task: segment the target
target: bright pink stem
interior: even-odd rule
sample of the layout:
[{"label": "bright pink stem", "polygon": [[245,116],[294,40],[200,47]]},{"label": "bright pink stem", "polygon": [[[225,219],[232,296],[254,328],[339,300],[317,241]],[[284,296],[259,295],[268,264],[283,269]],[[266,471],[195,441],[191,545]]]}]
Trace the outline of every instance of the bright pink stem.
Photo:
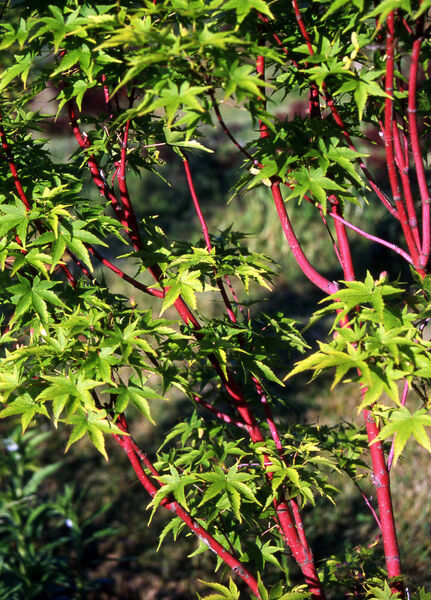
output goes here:
[{"label": "bright pink stem", "polygon": [[213,414],[219,419],[226,423],[234,425],[242,429],[246,429],[244,423],[235,419],[231,417],[227,414],[217,409],[212,405],[201,398],[195,395],[194,397],[195,402]]},{"label": "bright pink stem", "polygon": [[331,211],[330,215],[334,218],[335,222],[341,223],[343,224],[365,238],[375,242],[388,248],[392,250],[404,258],[408,262],[413,265],[413,261],[409,254],[394,244],[365,232],[365,231],[354,225],[344,219],[339,215]]}]

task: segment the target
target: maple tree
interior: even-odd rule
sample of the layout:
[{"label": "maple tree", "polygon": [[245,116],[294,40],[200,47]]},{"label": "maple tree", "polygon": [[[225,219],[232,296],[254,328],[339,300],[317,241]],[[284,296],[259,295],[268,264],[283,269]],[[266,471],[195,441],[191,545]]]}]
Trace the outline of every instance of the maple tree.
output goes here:
[{"label": "maple tree", "polygon": [[[306,3],[253,0],[167,0],[160,2],[121,0],[111,4],[68,0],[2,5],[0,48],[5,66],[1,75],[0,247],[2,312],[0,387],[3,417],[20,415],[23,429],[41,417],[72,428],[67,448],[86,435],[106,458],[105,435],[113,436],[125,452],[155,511],[165,506],[174,515],[160,537],[189,530],[199,538],[198,552],[210,548],[231,573],[230,583],[207,583],[216,593],[207,598],[239,598],[239,580],[253,597],[265,599],[323,598],[336,592],[386,600],[405,596],[406,583],[399,554],[389,475],[410,439],[431,450],[426,428],[431,425],[428,391],[430,342],[424,334],[429,318],[430,199],[427,178],[429,135],[429,1],[387,0],[377,4],[362,0]],[[209,231],[189,160],[190,153],[214,152],[208,131],[219,128],[244,161],[231,183],[235,195],[266,189],[269,206],[303,275],[325,295],[310,321],[332,317],[331,334],[311,349],[288,312],[253,317],[243,308],[252,282],[268,288],[277,268],[266,255],[250,251],[234,226],[215,233]],[[316,565],[303,519],[303,506],[314,505],[316,496],[337,500],[330,473],[342,473],[357,483],[370,468],[378,501],[372,510],[382,537],[381,565],[369,574],[353,567],[343,580],[333,558]],[[130,173],[161,172],[166,148],[181,166],[202,232],[199,242],[170,239],[154,217],[137,217],[137,198],[129,191]],[[357,382],[357,407],[347,407],[344,421],[333,428],[292,423],[273,415],[273,406],[286,404],[280,385],[304,371],[336,373],[328,396],[339,382]],[[172,387],[190,400],[190,412],[170,431],[155,457],[141,449],[127,421],[133,408],[152,422],[151,403],[162,402]],[[341,270],[338,282],[311,264],[288,216],[292,203],[313,207],[313,222],[320,223]],[[386,272],[373,273],[373,265],[355,265],[348,230],[397,254],[410,268],[407,283],[395,277],[389,264]],[[75,151],[65,161],[55,161],[46,136],[54,117],[35,107],[44,90],[54,91],[56,112],[75,141]],[[395,222],[403,240],[379,238],[354,222],[353,205],[372,212],[379,202]],[[238,141],[223,114],[225,101],[243,109],[249,117],[249,142]],[[387,185],[377,180],[364,141],[374,134],[386,159]],[[206,318],[201,297],[208,292],[224,306],[224,317]],[[305,98],[306,114],[286,118],[277,111],[292,98]],[[304,583],[291,588],[283,555],[287,547]],[[114,295],[103,275],[111,271],[128,285],[128,293]],[[138,291],[159,301],[157,311],[128,299]],[[86,109],[86,99],[99,92],[104,100],[96,113]],[[431,595],[421,588],[408,596],[426,600]],[[286,363],[286,355],[306,354],[294,365]],[[364,416],[364,427],[352,423],[356,410]],[[356,277],[355,268],[369,271],[363,282]],[[88,191],[88,178],[99,194],[98,200]],[[267,566],[277,569],[277,579],[267,575]],[[124,269],[115,261],[128,256]]]}]

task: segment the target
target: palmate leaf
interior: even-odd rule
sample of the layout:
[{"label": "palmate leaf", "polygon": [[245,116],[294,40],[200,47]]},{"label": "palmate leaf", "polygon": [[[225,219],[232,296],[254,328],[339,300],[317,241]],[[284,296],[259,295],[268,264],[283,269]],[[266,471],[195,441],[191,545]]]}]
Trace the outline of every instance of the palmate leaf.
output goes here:
[{"label": "palmate leaf", "polygon": [[310,370],[314,371],[313,378],[326,369],[333,367],[335,368],[335,376],[331,388],[334,388],[338,383],[350,369],[360,370],[365,378],[370,382],[369,372],[369,368],[366,361],[368,357],[367,353],[362,351],[351,344],[346,343],[347,352],[335,348],[330,344],[324,344],[319,341],[320,351],[314,353],[308,357],[296,363],[293,369],[284,379],[285,381],[298,373]]},{"label": "palmate leaf", "polygon": [[67,419],[67,424],[73,426],[65,451],[67,452],[71,445],[79,440],[86,434],[99,452],[108,460],[108,458],[105,447],[104,433],[106,434],[129,435],[122,431],[119,427],[107,419],[106,411],[102,410],[90,411],[86,412],[78,408],[77,412]]},{"label": "palmate leaf", "polygon": [[238,463],[236,463],[225,473],[220,467],[216,466],[213,472],[199,474],[199,478],[210,483],[201,501],[200,506],[204,504],[218,495],[225,495],[228,500],[236,519],[242,523],[241,511],[240,511],[242,499],[247,499],[248,501],[261,505],[250,486],[245,483],[253,480],[252,474],[238,472]]},{"label": "palmate leaf", "polygon": [[182,107],[202,113],[204,109],[198,99],[198,96],[209,89],[209,86],[190,86],[189,82],[184,82],[179,86],[170,80],[166,87],[162,88],[159,95],[160,97],[152,102],[149,106],[145,106],[146,100],[137,108],[137,114],[142,115],[153,111],[162,107],[165,109],[167,118],[167,127],[170,127],[178,110]]},{"label": "palmate leaf", "polygon": [[0,372],[0,401],[6,402],[11,393],[17,389],[21,382],[21,375],[16,365],[14,365],[11,371],[7,371],[3,368]]},{"label": "palmate leaf", "polygon": [[[169,288],[165,295],[160,314],[161,316],[166,310],[166,309],[173,305],[180,295],[182,295],[187,303],[194,309],[196,309],[196,292],[202,292],[204,288],[202,283],[200,280],[200,271],[190,271],[186,270],[176,277],[164,280],[163,283],[165,287]],[[205,289],[210,290],[210,286],[206,286]]]},{"label": "palmate leaf", "polygon": [[223,585],[218,583],[208,582],[202,580],[198,580],[202,583],[208,586],[218,592],[217,594],[210,594],[209,596],[205,596],[202,600],[239,600],[240,596],[239,591],[237,587],[230,577],[229,584],[229,588]]},{"label": "palmate leaf", "polygon": [[36,248],[32,248],[30,251],[25,254],[21,253],[15,258],[12,270],[11,271],[11,276],[12,276],[25,265],[27,264],[41,272],[44,277],[48,278],[48,272],[46,268],[45,263],[51,263],[51,257],[45,253],[41,252]]},{"label": "palmate leaf", "polygon": [[170,465],[170,474],[160,476],[159,479],[163,485],[154,496],[152,500],[148,505],[147,508],[153,507],[153,508],[150,518],[150,522],[156,509],[165,498],[172,495],[178,503],[188,510],[189,510],[185,494],[185,490],[186,486],[196,483],[198,477],[194,474],[180,474],[176,468],[172,465]]},{"label": "palmate leaf", "polygon": [[238,22],[241,23],[244,19],[253,9],[273,19],[274,17],[267,3],[262,0],[229,0],[222,5],[225,10],[234,9],[236,12]]},{"label": "palmate leaf", "polygon": [[409,13],[411,13],[411,5],[410,0],[383,0],[371,11],[363,19],[373,17],[378,15],[379,19],[378,20],[379,25],[385,20],[389,13],[396,10],[403,9]]},{"label": "palmate leaf", "polygon": [[13,229],[15,228],[20,239],[21,243],[25,244],[26,233],[28,224],[28,217],[26,209],[23,203],[17,199],[15,205],[11,204],[10,205],[4,204],[0,205],[0,229],[0,237],[4,236]]},{"label": "palmate leaf", "polygon": [[96,409],[93,398],[90,391],[96,387],[103,385],[103,382],[99,382],[86,378],[81,374],[76,375],[72,373],[68,375],[44,376],[43,378],[49,384],[39,395],[37,399],[45,401],[52,401],[54,423],[56,423],[68,403],[67,410],[67,415],[70,418],[76,410],[83,408],[88,411]]},{"label": "palmate leaf", "polygon": [[384,583],[383,589],[376,587],[371,587],[368,589],[367,600],[399,600],[400,596],[398,592],[393,593],[386,580]]},{"label": "palmate leaf", "polygon": [[27,393],[24,393],[8,404],[0,413],[0,418],[7,417],[13,415],[21,415],[21,420],[22,430],[25,431],[25,430],[33,419],[36,414],[41,414],[49,418],[47,410],[43,403],[38,402]]},{"label": "palmate leaf", "polygon": [[334,192],[332,191],[342,192],[347,191],[334,181],[327,177],[321,168],[313,169],[303,167],[299,170],[291,173],[290,176],[292,179],[296,179],[297,184],[293,188],[293,190],[286,200],[299,196],[301,201],[305,195],[313,195],[321,206],[323,211],[326,212],[327,196],[327,192]]},{"label": "palmate leaf", "polygon": [[45,323],[49,320],[49,316],[47,307],[47,303],[66,309],[66,306],[50,288],[60,284],[59,282],[51,281],[41,281],[37,275],[32,282],[18,275],[20,283],[6,288],[13,294],[11,300],[16,305],[15,312],[11,320],[11,325],[32,306],[35,311]]},{"label": "palmate leaf", "polygon": [[67,246],[90,270],[92,272],[93,268],[87,248],[85,244],[93,244],[107,246],[107,244],[101,240],[95,235],[84,228],[86,224],[84,221],[78,220],[72,220],[68,222],[63,221],[59,227],[59,234],[64,240]]},{"label": "palmate leaf", "polygon": [[164,398],[154,390],[148,386],[142,385],[141,386],[129,385],[128,387],[116,388],[110,388],[111,393],[118,394],[116,405],[117,412],[123,412],[131,401],[141,413],[153,424],[156,424],[151,415],[150,407],[148,399],[157,399],[164,400]]},{"label": "palmate leaf", "polygon": [[431,427],[431,416],[427,414],[426,409],[421,409],[412,414],[406,407],[401,407],[390,414],[390,420],[381,430],[374,443],[380,440],[383,440],[394,435],[394,465],[396,463],[405,446],[412,435],[420,445],[431,453],[431,444],[427,433],[424,427]]},{"label": "palmate leaf", "polygon": [[15,56],[14,62],[11,66],[4,70],[0,78],[0,92],[1,92],[10,85],[9,84],[16,78],[19,76],[25,86],[29,72],[31,66],[33,62],[33,56],[30,52],[22,56]]},{"label": "palmate leaf", "polygon": [[233,94],[237,89],[250,93],[258,97],[263,94],[262,88],[269,85],[261,80],[254,74],[254,68],[249,65],[239,65],[237,60],[231,66],[229,71],[225,89],[225,98],[227,98]]},{"label": "palmate leaf", "polygon": [[364,282],[356,281],[343,281],[346,287],[337,291],[336,293],[325,298],[320,302],[333,302],[327,308],[328,311],[334,309],[340,310],[335,320],[335,323],[342,321],[347,314],[358,306],[362,306],[368,304],[372,306],[376,312],[379,319],[383,321],[384,313],[384,305],[386,299],[392,299],[403,294],[403,290],[386,283],[384,279],[375,281],[368,271]]}]

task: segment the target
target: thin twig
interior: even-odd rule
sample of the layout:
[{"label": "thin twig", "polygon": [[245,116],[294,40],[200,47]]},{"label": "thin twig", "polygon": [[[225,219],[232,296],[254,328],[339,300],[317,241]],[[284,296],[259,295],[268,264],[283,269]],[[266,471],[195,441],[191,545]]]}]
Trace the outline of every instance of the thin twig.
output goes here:
[{"label": "thin twig", "polygon": [[356,232],[363,237],[386,247],[392,250],[404,258],[409,264],[413,264],[413,261],[410,255],[396,245],[389,242],[385,240],[372,235],[363,230],[347,221],[337,214],[331,211],[330,216],[335,220],[342,223],[347,227],[351,229]]}]

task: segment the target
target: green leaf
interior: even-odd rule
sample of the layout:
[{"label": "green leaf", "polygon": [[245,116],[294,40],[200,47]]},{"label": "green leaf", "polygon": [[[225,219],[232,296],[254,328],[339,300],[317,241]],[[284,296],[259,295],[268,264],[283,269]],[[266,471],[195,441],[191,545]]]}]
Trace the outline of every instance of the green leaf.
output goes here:
[{"label": "green leaf", "polygon": [[224,9],[228,10],[233,8],[236,12],[238,21],[240,24],[244,19],[253,9],[260,13],[265,15],[272,19],[274,18],[267,3],[262,0],[229,0],[224,3]]},{"label": "green leaf", "polygon": [[134,404],[139,411],[153,424],[156,422],[152,418],[148,399],[164,399],[157,392],[146,386],[138,387],[130,384],[127,388],[121,388],[119,392],[116,390],[111,390],[118,394],[117,405],[117,412],[123,412],[130,401]]},{"label": "green leaf", "polygon": [[43,403],[39,403],[35,400],[27,393],[24,393],[8,404],[4,409],[0,411],[0,418],[4,418],[13,415],[21,415],[21,422],[23,432],[27,428],[30,423],[37,414],[41,414],[49,418],[49,415]]},{"label": "green leaf", "polygon": [[429,437],[425,429],[426,426],[431,427],[431,416],[427,414],[425,409],[421,409],[412,414],[405,406],[391,412],[389,421],[381,430],[374,443],[380,440],[383,440],[394,435],[394,465],[397,461],[410,437],[414,437],[418,443],[431,453],[431,446]]},{"label": "green leaf", "polygon": [[20,77],[25,87],[30,68],[32,64],[33,60],[33,56],[30,52],[23,56],[15,56],[14,64],[4,70],[0,77],[0,93],[9,86],[9,85],[15,78]]},{"label": "green leaf", "polygon": [[218,594],[211,594],[210,596],[206,596],[203,600],[239,600],[239,591],[237,587],[231,578],[229,578],[229,588],[223,585],[218,583],[209,582],[201,580],[197,580],[218,592]]}]

